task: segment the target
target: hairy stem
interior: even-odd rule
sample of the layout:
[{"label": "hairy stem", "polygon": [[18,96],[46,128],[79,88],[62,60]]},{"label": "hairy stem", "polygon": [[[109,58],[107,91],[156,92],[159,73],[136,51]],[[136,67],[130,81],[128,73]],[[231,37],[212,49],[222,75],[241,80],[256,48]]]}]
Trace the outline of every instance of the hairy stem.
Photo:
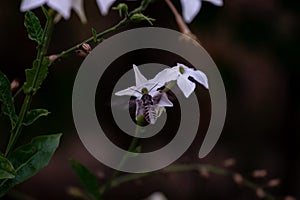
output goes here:
[{"label": "hairy stem", "polygon": [[[207,164],[178,164],[176,165],[172,165],[162,170],[156,172],[146,173],[129,174],[117,177],[112,181],[111,186],[112,188],[117,187],[122,184],[125,183],[136,180],[156,174],[167,173],[185,172],[190,171],[196,171],[207,170],[205,171],[216,175],[232,177],[234,173],[234,172],[231,171],[225,168],[215,166]],[[245,187],[250,189],[256,192],[256,190],[260,188],[260,187],[253,182],[245,178],[243,178],[243,182],[241,184]],[[269,200],[275,200],[276,198],[268,192],[264,191],[265,196],[264,199]]]},{"label": "hairy stem", "polygon": [[[38,67],[34,76],[33,86],[36,84],[39,76],[41,67],[44,59],[46,55],[52,32],[54,25],[53,21],[55,12],[53,10],[49,10],[48,16],[43,35],[41,44],[38,48],[37,57],[38,63]],[[23,125],[23,121],[30,106],[31,101],[32,99],[33,93],[29,93],[28,95],[27,93],[23,101],[16,125],[11,131],[11,133],[9,141],[5,152],[5,156],[7,156],[12,149],[20,134],[22,130]]]},{"label": "hairy stem", "polygon": [[[96,36],[98,40],[103,39],[104,36],[114,31],[115,31],[124,26],[130,22],[131,22],[131,16],[132,16],[137,13],[140,13],[146,9],[151,2],[151,0],[143,0],[140,5],[140,6],[135,9],[129,13],[120,21],[115,25],[110,28],[107,29],[102,32],[98,33]],[[51,65],[58,60],[72,53],[79,48],[81,44],[86,43],[90,43],[94,41],[94,36],[92,36],[84,41],[66,50],[61,52],[50,64]]]}]

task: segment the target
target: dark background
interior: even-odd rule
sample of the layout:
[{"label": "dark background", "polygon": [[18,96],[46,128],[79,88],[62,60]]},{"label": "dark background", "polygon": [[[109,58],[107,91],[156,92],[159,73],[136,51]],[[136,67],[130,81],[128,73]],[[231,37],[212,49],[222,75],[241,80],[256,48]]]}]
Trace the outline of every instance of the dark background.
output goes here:
[{"label": "dark background", "polygon": [[[199,135],[193,144],[176,163],[208,163],[220,166],[226,158],[236,158],[237,164],[233,169],[261,185],[271,178],[281,178],[281,186],[267,190],[280,199],[289,194],[300,198],[300,160],[299,156],[300,110],[299,92],[300,68],[297,58],[299,53],[299,2],[278,0],[262,1],[231,0],[225,1],[223,7],[216,7],[204,1],[201,11],[190,26],[193,33],[197,35],[201,43],[215,61],[222,75],[227,92],[228,108],[225,126],[220,139],[213,151],[203,160],[197,159],[197,152],[201,144],[209,118],[209,96],[203,89],[197,88],[198,93],[203,94],[201,106],[205,113]],[[41,134],[63,132],[64,134],[59,148],[48,166],[31,179],[18,186],[17,190],[25,193],[37,199],[71,199],[66,191],[69,186],[81,186],[71,168],[69,158],[79,160],[99,176],[100,183],[104,183],[113,171],[93,158],[86,150],[79,139],[73,123],[71,106],[72,98],[72,87],[77,72],[83,59],[73,54],[51,67],[49,75],[32,102],[32,108],[45,108],[51,111],[51,115],[40,120],[34,125],[25,129],[19,143],[21,144],[29,141],[31,137]],[[107,199],[142,199],[156,191],[162,191],[169,199],[257,199],[254,192],[234,184],[231,178],[211,175],[208,179],[200,177],[198,172],[179,173],[154,175],[134,182],[130,182],[112,190],[107,195]],[[24,69],[30,67],[35,55],[35,44],[27,38],[27,34],[23,24],[23,14],[19,12],[19,3],[15,1],[2,1],[0,9],[1,40],[0,57],[0,70],[7,74],[10,80],[17,79],[22,83],[24,79]],[[105,30],[119,21],[118,12],[112,12],[106,17],[101,16],[94,1],[85,1],[85,8],[89,24],[82,25],[75,13],[68,22],[63,20],[57,24],[50,46],[49,54],[58,53],[90,37],[92,27],[99,31]],[[159,1],[149,6],[145,13],[156,20],[154,26],[163,27],[178,30],[172,14],[164,1]],[[3,151],[8,139],[8,120],[0,118],[0,146]],[[266,180],[256,180],[250,176],[254,169],[266,169],[268,173]],[[119,31],[135,27],[148,26],[147,22],[131,25]],[[131,9],[138,5],[134,2],[128,2]],[[22,97],[18,97],[16,103],[19,107]],[[174,2],[180,11],[179,1]],[[42,14],[37,10],[38,16]]]}]

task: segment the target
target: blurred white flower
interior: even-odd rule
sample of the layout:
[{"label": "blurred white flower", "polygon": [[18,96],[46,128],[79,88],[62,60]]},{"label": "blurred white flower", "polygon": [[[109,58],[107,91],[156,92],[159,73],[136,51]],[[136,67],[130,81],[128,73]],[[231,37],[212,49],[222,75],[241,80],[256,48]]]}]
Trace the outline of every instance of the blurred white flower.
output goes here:
[{"label": "blurred white flower", "polygon": [[102,15],[107,15],[110,7],[111,7],[111,5],[117,0],[97,0],[97,3]]},{"label": "blurred white flower", "polygon": [[152,193],[148,198],[147,196],[146,200],[167,200],[166,196],[162,193],[160,192],[156,192]]},{"label": "blurred white flower", "polygon": [[185,22],[189,23],[193,20],[200,10],[201,9],[202,1],[206,1],[211,3],[217,6],[222,6],[223,4],[223,0],[181,0],[182,9],[183,15],[183,19],[184,17]]},{"label": "blurred white flower", "polygon": [[196,87],[194,82],[191,81],[187,78],[191,77],[195,79],[194,80],[201,84],[206,88],[208,89],[209,88],[208,84],[208,80],[207,77],[202,71],[193,69],[188,67],[183,64],[177,63],[177,65],[171,68],[169,68],[165,69],[156,75],[153,79],[148,81],[158,82],[162,82],[166,83],[170,81],[175,81],[176,79],[178,86],[186,97],[188,98],[195,88]]},{"label": "blurred white flower", "polygon": [[58,12],[60,14],[65,18],[63,19],[69,19],[71,14],[71,9],[74,9],[77,14],[83,23],[87,22],[86,17],[84,11],[83,4],[83,0],[23,0],[21,4],[20,10],[23,12],[26,11],[34,9],[43,5],[46,4],[51,8]]}]

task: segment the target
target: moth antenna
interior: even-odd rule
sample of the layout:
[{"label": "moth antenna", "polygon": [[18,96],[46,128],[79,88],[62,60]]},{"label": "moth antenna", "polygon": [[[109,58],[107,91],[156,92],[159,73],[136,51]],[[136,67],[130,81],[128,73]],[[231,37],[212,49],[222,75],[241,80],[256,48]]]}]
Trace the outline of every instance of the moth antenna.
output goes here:
[{"label": "moth antenna", "polygon": [[157,83],[148,91],[151,92],[153,88],[154,88],[159,84]]},{"label": "moth antenna", "polygon": [[140,91],[130,88],[132,90],[141,94],[142,94]]}]

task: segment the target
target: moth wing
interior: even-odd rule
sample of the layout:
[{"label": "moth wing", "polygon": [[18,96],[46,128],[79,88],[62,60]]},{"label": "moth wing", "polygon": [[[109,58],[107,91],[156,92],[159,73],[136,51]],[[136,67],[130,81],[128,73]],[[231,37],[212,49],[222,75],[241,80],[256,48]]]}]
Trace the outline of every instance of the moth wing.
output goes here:
[{"label": "moth wing", "polygon": [[136,102],[136,113],[135,117],[136,115],[136,121],[138,117],[144,114],[144,108],[142,100],[137,99]]}]

